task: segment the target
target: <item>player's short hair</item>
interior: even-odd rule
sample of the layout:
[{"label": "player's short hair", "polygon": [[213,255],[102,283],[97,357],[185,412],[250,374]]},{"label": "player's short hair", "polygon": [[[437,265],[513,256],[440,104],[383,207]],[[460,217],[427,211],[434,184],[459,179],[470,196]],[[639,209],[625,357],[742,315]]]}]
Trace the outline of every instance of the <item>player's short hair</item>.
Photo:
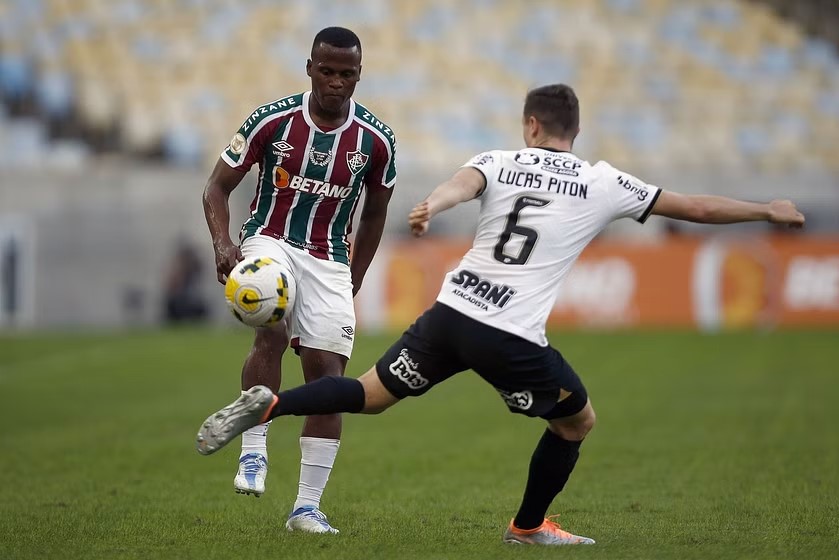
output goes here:
[{"label": "player's short hair", "polygon": [[559,138],[572,138],[576,135],[579,128],[579,101],[573,89],[565,84],[550,84],[533,89],[528,92],[525,100],[523,114],[525,118],[532,116],[538,120],[548,133]]},{"label": "player's short hair", "polygon": [[312,46],[312,53],[322,43],[338,48],[350,48],[357,47],[360,54],[361,50],[361,42],[357,35],[351,30],[341,27],[327,27],[318,32],[314,38]]}]

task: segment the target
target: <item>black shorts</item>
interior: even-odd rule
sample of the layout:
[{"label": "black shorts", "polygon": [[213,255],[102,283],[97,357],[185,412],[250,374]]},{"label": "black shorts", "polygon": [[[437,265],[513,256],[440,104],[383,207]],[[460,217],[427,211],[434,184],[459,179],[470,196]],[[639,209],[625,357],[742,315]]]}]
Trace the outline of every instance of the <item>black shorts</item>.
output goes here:
[{"label": "black shorts", "polygon": [[376,369],[380,379],[389,392],[399,398],[422,395],[435,385],[464,370],[472,369],[495,388],[512,412],[548,419],[570,416],[582,410],[587,401],[587,393],[579,377],[558,351],[549,346],[543,347],[512,334],[479,322],[437,301],[405,331],[401,338],[377,362]]}]

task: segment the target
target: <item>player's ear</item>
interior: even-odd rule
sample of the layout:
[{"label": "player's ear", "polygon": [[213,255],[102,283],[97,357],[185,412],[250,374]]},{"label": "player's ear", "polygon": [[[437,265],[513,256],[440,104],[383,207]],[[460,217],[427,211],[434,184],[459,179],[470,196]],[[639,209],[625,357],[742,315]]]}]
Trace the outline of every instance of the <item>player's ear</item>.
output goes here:
[{"label": "player's ear", "polygon": [[307,76],[311,77],[312,60],[307,58],[306,69]]},{"label": "player's ear", "polygon": [[539,136],[541,129],[541,125],[537,119],[533,115],[529,115],[527,119],[528,131],[531,138],[536,138]]},{"label": "player's ear", "polygon": [[363,66],[359,65],[358,70],[357,81],[360,81],[362,73],[362,67]]}]

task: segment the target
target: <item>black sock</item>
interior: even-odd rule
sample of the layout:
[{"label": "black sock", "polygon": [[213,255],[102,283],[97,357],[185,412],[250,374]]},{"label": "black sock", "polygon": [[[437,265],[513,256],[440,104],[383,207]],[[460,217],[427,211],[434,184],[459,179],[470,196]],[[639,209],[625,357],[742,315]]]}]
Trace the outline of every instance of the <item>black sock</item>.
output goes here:
[{"label": "black sock", "polygon": [[541,525],[553,500],[563,488],[573,470],[579,455],[580,441],[567,441],[551,431],[546,429],[533,454],[530,463],[528,479],[521,507],[514,520],[514,525],[521,529],[533,529]]},{"label": "black sock", "polygon": [[305,416],[347,412],[352,413],[357,413],[363,410],[365,402],[365,394],[363,386],[357,379],[334,376],[327,376],[310,383],[285,391],[278,393],[278,402],[271,411],[269,418],[288,415]]}]

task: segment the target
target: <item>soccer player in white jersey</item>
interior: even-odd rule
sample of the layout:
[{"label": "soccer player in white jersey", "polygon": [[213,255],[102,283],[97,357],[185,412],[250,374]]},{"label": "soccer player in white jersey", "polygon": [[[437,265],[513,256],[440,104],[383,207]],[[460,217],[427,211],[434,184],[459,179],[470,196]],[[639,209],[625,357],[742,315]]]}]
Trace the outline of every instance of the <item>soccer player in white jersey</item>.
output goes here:
[{"label": "soccer player in white jersey", "polygon": [[358,379],[327,378],[276,395],[267,388],[256,388],[206,420],[198,433],[198,451],[208,455],[227,443],[237,433],[267,419],[287,415],[305,415],[341,412],[378,414],[408,396],[417,396],[457,373],[471,368],[496,389],[510,411],[544,419],[549,423],[532,456],[521,506],[504,533],[503,542],[548,545],[593,544],[595,540],[569,533],[545,515],[564,486],[577,461],[580,445],[595,423],[595,414],[582,381],[558,351],[547,345],[545,323],[562,281],[586,245],[613,220],[627,217],[643,223],[651,213],[693,222],[720,224],[760,220],[801,228],[805,218],[790,201],[776,200],[764,205],[715,196],[690,196],[662,190],[602,162],[591,165],[570,152],[579,130],[579,105],[574,91],[566,85],[548,85],[530,91],[525,100],[522,126],[526,148],[518,151],[491,151],[476,156],[411,211],[408,222],[415,236],[424,235],[433,216],[463,202],[479,197],[482,208],[473,245],[456,268],[446,275],[436,303],[412,325],[372,368]]},{"label": "soccer player in white jersey", "polygon": [[[307,68],[313,90],[278,99],[255,109],[242,125],[218,160],[205,188],[204,209],[213,242],[218,278],[221,283],[243,257],[268,256],[286,265],[296,280],[297,292],[290,319],[276,328],[256,328],[254,344],[242,370],[242,390],[261,384],[279,390],[281,358],[289,342],[299,353],[305,381],[343,374],[352,350],[355,324],[353,301],[378,246],[385,223],[387,208],[396,179],[395,138],[392,130],[351,97],[361,74],[361,44],[355,33],[342,27],[329,27],[316,34]],[[301,464],[297,498],[285,526],[290,530],[325,533],[337,533],[320,510],[320,501],[339,447],[342,424],[340,415],[322,415],[306,419],[300,440]],[[245,431],[234,487],[238,493],[260,496],[264,492],[267,469],[267,423]],[[237,244],[230,239],[228,198],[254,163],[259,166],[256,192]],[[362,190],[365,194],[352,260],[348,236]]]}]

